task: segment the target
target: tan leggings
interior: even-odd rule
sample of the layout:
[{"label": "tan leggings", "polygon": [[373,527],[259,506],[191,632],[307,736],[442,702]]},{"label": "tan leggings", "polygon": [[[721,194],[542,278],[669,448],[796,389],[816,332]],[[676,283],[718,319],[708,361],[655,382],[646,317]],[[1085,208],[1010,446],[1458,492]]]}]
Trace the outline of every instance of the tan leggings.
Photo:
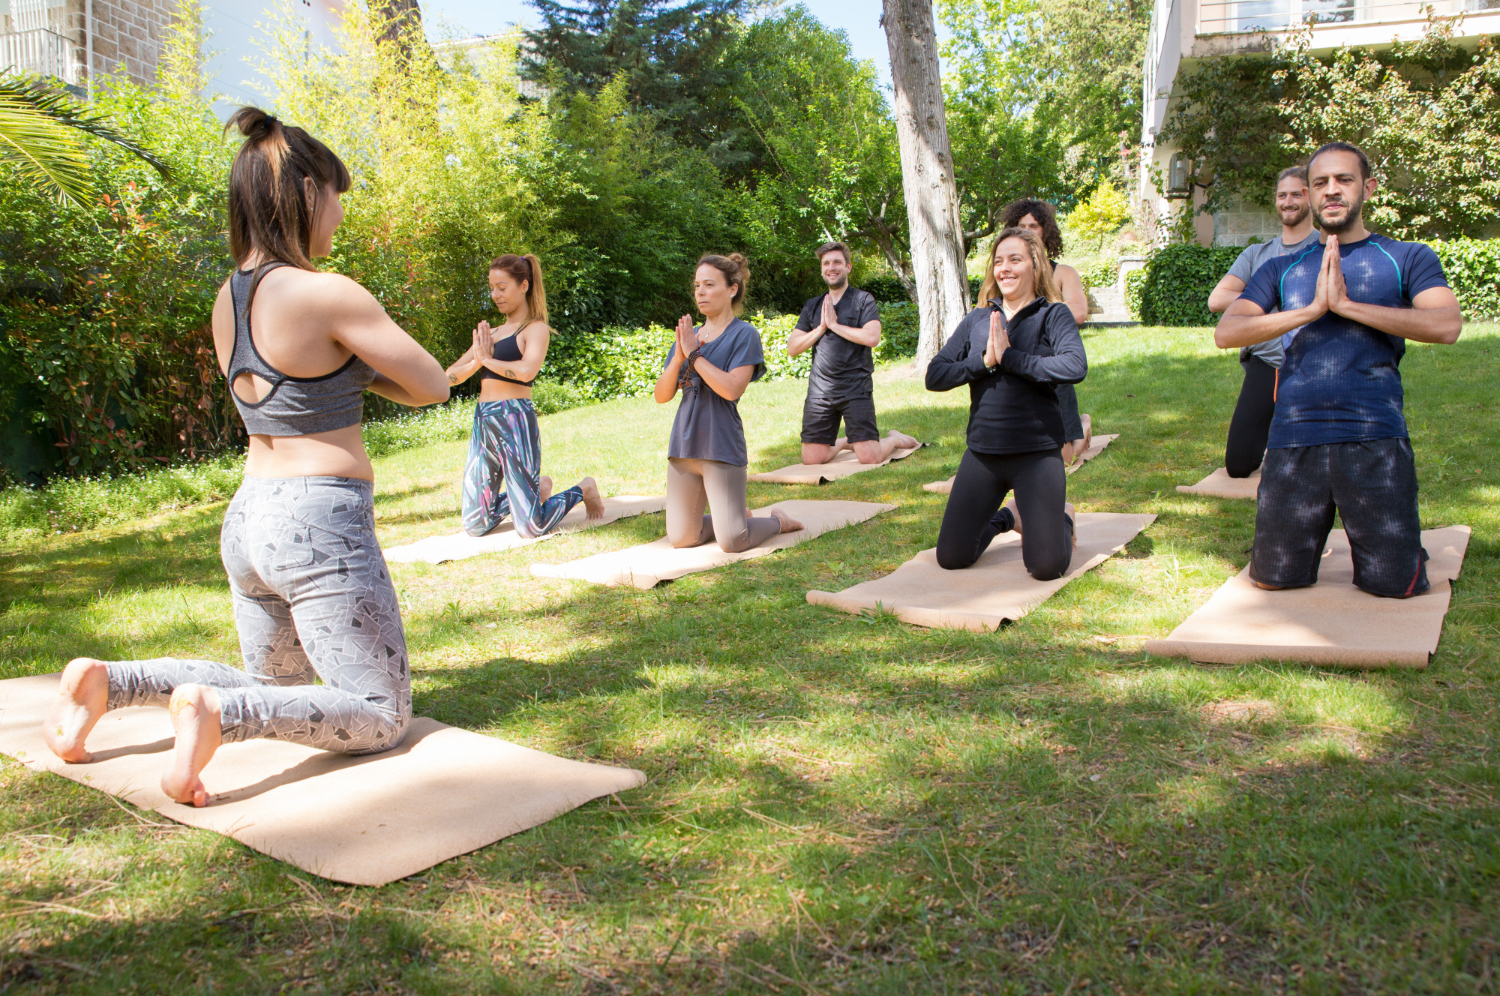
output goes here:
[{"label": "tan leggings", "polygon": [[[679,458],[669,460],[667,484],[666,529],[668,538],[675,548],[694,547],[716,539],[722,551],[736,553],[756,547],[781,531],[780,521],[772,517],[749,517],[746,499],[747,468],[709,460]],[[711,510],[711,515],[704,515],[705,503]]]}]

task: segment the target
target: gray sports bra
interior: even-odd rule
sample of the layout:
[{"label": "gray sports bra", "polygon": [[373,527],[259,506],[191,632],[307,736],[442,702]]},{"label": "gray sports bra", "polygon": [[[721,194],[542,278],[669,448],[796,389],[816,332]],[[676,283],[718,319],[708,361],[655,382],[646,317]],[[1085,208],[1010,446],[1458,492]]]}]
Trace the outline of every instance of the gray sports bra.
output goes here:
[{"label": "gray sports bra", "polygon": [[[260,281],[270,270],[290,264],[273,261],[253,270],[235,270],[229,281],[235,316],[235,338],[229,363],[228,377],[234,402],[249,434],[285,437],[330,431],[360,424],[363,410],[363,393],[376,377],[376,372],[356,355],[338,369],[320,377],[302,378],[286,375],[272,367],[258,352],[252,339],[250,322],[251,302]],[[245,402],[232,389],[235,378],[248,371],[271,384],[270,390],[260,402]]]}]

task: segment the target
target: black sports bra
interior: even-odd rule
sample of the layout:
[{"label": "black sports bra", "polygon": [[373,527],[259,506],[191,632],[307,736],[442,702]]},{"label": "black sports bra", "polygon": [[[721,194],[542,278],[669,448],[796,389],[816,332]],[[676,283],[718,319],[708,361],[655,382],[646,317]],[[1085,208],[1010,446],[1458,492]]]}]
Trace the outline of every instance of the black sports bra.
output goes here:
[{"label": "black sports bra", "polygon": [[[492,357],[497,360],[509,362],[519,362],[523,357],[517,342],[520,332],[532,322],[528,320],[513,334],[496,342],[493,347]],[[480,381],[488,379],[499,380],[530,387],[536,379],[524,381],[512,378],[496,373],[481,365],[479,376]]]}]

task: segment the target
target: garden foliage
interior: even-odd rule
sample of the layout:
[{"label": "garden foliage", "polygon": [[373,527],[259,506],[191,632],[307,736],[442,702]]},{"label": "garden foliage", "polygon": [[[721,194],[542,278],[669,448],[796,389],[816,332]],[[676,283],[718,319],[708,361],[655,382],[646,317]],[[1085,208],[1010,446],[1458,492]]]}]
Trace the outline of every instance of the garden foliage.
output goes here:
[{"label": "garden foliage", "polygon": [[[1127,301],[1133,314],[1146,325],[1215,326],[1219,317],[1206,309],[1209,292],[1228,271],[1243,247],[1205,247],[1194,244],[1173,244],[1153,253],[1145,268],[1127,276]],[[1489,320],[1500,316],[1500,240],[1457,240],[1432,242],[1467,320]]]}]

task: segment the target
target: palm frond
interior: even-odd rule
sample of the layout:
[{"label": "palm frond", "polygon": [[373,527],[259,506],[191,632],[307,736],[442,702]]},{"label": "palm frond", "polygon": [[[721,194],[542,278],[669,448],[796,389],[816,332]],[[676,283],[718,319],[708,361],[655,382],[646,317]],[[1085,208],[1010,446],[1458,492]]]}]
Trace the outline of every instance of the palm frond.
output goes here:
[{"label": "palm frond", "polygon": [[93,199],[94,190],[87,156],[76,134],[27,103],[17,101],[0,92],[0,161],[10,164],[21,177],[35,186],[56,193],[60,199],[82,204]]},{"label": "palm frond", "polygon": [[150,165],[164,177],[171,178],[171,168],[167,163],[132,139],[111,127],[103,116],[89,112],[86,106],[42,77],[18,74],[0,75],[0,100],[30,107],[40,114],[62,126],[76,130],[111,143],[131,153]]}]

